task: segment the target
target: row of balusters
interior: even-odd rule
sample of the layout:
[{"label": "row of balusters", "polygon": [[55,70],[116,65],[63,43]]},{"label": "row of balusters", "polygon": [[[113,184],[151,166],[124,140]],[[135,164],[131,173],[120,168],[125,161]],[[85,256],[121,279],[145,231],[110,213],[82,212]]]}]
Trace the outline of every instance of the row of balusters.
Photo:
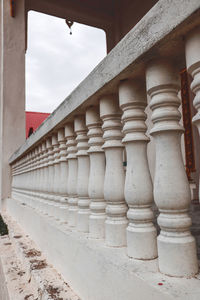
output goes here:
[{"label": "row of balusters", "polygon": [[[184,128],[179,123],[181,116],[179,111],[180,101],[178,94],[180,89],[179,80],[179,73],[175,68],[175,64],[169,58],[154,61],[148,64],[146,71],[146,80],[142,78],[127,79],[119,82],[119,93],[102,96],[99,100],[99,105],[88,107],[84,113],[76,114],[73,121],[66,121],[64,126],[48,136],[36,147],[21,158],[12,164],[13,179],[12,184],[12,197],[24,202],[46,214],[56,218],[81,232],[88,232],[90,238],[105,239],[105,245],[113,247],[127,247],[128,256],[135,259],[146,260],[158,258],[160,272],[173,276],[194,276],[198,271],[195,240],[190,232],[191,220],[188,213],[190,198],[190,190],[181,153],[180,140]],[[188,36],[186,47],[186,59],[188,70],[194,78],[191,88],[196,95],[194,102],[196,108],[200,108],[200,99],[199,95],[200,85],[200,33],[197,29]],[[150,134],[154,140],[156,149],[155,174],[153,184],[150,173],[147,156],[147,145],[149,141],[147,134],[145,109],[147,105],[147,93],[150,98],[151,119],[153,124]],[[161,230],[159,236],[153,222],[154,215],[152,209],[153,199],[159,210],[158,224]],[[126,174],[123,165],[123,153],[125,147],[127,158]],[[194,118],[198,124],[198,113]]]}]

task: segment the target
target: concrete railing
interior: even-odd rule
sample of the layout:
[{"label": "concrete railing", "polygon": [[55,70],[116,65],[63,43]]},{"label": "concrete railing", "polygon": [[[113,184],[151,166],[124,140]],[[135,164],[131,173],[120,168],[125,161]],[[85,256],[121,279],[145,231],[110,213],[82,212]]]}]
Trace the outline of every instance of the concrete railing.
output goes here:
[{"label": "concrete railing", "polygon": [[[112,247],[127,247],[127,255],[138,260],[150,260],[158,257],[159,268],[162,273],[172,276],[183,277],[194,276],[198,271],[195,240],[190,232],[191,220],[188,213],[190,201],[190,190],[181,153],[180,140],[183,130],[179,122],[181,117],[179,109],[181,101],[178,96],[180,88],[179,71],[186,66],[193,79],[191,88],[195,95],[193,107],[200,110],[200,26],[200,2],[196,1],[169,1],[164,0],[157,3],[153,8],[127,35],[64,102],[58,108],[10,159],[13,177],[12,184],[12,198],[35,209],[40,213],[53,217],[80,232],[88,233],[89,238],[104,240],[106,245]],[[152,182],[148,161],[152,158],[147,154],[147,145],[150,139],[155,143],[155,174]],[[161,229],[159,236],[152,221],[154,217],[152,207],[153,199],[159,210],[158,223]],[[153,126],[150,131],[150,138],[147,133],[146,112],[149,108],[152,112],[151,119]],[[200,115],[198,111],[193,120],[199,130],[200,126]],[[127,167],[125,172],[123,164],[124,152],[127,157]]]}]

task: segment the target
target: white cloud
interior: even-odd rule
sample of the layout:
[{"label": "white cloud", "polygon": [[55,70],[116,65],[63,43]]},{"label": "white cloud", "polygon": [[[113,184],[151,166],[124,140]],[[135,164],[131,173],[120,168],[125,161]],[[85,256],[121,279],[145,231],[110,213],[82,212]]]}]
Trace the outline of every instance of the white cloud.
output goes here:
[{"label": "white cloud", "polygon": [[103,30],[98,29],[76,23],[72,25],[72,35],[69,34],[69,29],[64,20],[47,15],[30,11],[28,21],[28,47],[26,55],[26,110],[32,111],[51,112],[67,97],[70,93],[92,70],[103,58],[106,54],[106,47],[105,34]]}]

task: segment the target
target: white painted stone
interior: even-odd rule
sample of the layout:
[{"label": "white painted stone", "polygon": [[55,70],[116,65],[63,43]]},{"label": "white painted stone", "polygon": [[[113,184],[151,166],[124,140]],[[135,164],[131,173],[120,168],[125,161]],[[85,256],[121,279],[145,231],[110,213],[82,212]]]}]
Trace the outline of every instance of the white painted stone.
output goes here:
[{"label": "white painted stone", "polygon": [[106,158],[106,167],[104,185],[104,197],[107,203],[106,210],[106,214],[107,216],[105,224],[105,238],[107,246],[120,247],[126,245],[126,237],[127,217],[126,219],[127,206],[124,199],[124,182],[125,178],[123,164],[123,150],[124,148],[121,141],[123,136],[121,131],[122,127],[121,122],[121,112],[119,108],[118,100],[117,96],[113,95],[109,95],[101,98],[100,101],[100,115],[103,122],[102,128],[104,132],[103,137],[105,142],[102,147],[104,149]]},{"label": "white painted stone", "polygon": [[66,140],[64,133],[65,133],[64,128],[63,128],[58,131],[58,138],[60,153],[60,161],[59,159],[60,166],[59,181],[58,186],[59,190],[60,202],[60,214],[59,219],[63,222],[67,222],[68,218],[68,201],[67,194],[68,196],[67,189],[68,169],[67,155],[67,151]]},{"label": "white painted stone", "polygon": [[60,214],[60,204],[59,202],[60,198],[58,194],[59,192],[60,173],[60,166],[59,162],[60,156],[60,152],[58,140],[58,134],[56,131],[56,133],[52,135],[52,139],[53,151],[54,155],[53,156],[53,167],[54,165],[53,174],[53,196],[52,201],[53,199],[53,204],[52,208],[53,208],[52,214],[58,221]]},{"label": "white painted stone", "polygon": [[120,105],[123,111],[122,122],[123,120],[123,132],[125,136],[122,141],[125,144],[127,156],[127,163],[125,185],[125,199],[129,207],[127,215],[129,222],[127,229],[127,250],[128,256],[138,259],[154,259],[157,255],[157,240],[156,242],[157,233],[156,229],[152,222],[153,220],[153,213],[151,208],[153,201],[153,188],[147,158],[147,143],[149,142],[149,138],[145,135],[147,128],[145,123],[146,115],[144,111],[147,104],[146,93],[144,83],[136,80],[125,80],[120,83],[119,90],[119,97]]},{"label": "white painted stone", "polygon": [[88,196],[88,192],[89,170],[90,167],[89,162],[89,156],[87,152],[88,148],[88,144],[87,129],[85,123],[85,117],[86,116],[83,115],[75,117],[74,124],[74,129],[77,135],[76,142],[77,140],[77,151],[76,155],[78,159],[78,166],[77,185],[78,205],[77,228],[79,231],[84,232],[88,232],[89,230],[89,219],[90,211],[89,207],[90,203],[90,200]]},{"label": "white painted stone", "polygon": [[37,148],[36,152],[35,163],[35,187],[34,191],[35,189],[34,201],[32,203],[34,208],[37,209],[38,209],[38,195],[39,191],[38,188],[39,190],[40,176],[40,171],[39,167],[40,163],[41,150],[41,146],[40,144]]},{"label": "white painted stone", "polygon": [[105,166],[105,155],[102,146],[104,141],[102,137],[103,133],[101,126],[101,120],[100,120],[98,107],[92,107],[87,109],[86,114],[86,124],[88,128],[88,135],[89,139],[88,143],[90,147],[89,148],[88,152],[90,159],[90,167],[88,189],[88,193],[91,200],[90,206],[89,227],[89,235],[91,238],[100,239],[105,237],[105,223],[106,215],[105,213],[106,203],[104,199],[104,188]]},{"label": "white painted stone", "polygon": [[77,194],[77,159],[76,154],[77,150],[74,131],[73,124],[70,123],[65,126],[65,136],[67,140],[67,144],[66,142],[67,147],[68,173],[67,187],[68,193],[68,222],[69,226],[74,227],[76,226],[77,222],[78,203]]},{"label": "white painted stone", "polygon": [[180,139],[183,132],[183,129],[179,122],[181,117],[179,110],[180,100],[177,95],[180,88],[178,73],[171,62],[164,60],[158,60],[150,63],[146,71],[147,91],[151,98],[150,107],[152,110],[152,121],[154,125],[151,131],[151,134],[155,140],[156,148],[156,162],[154,184],[154,198],[160,212],[158,219],[158,223],[161,228],[160,234],[158,237],[158,248],[159,268],[161,272],[173,276],[186,277],[195,275],[198,271],[195,238],[190,234],[191,219],[188,214],[190,199],[190,190],[183,162],[180,145]]},{"label": "white painted stone", "polygon": [[43,190],[44,174],[44,157],[46,149],[45,147],[45,143],[44,141],[41,145],[41,150],[39,162],[38,169],[39,167],[39,172],[38,189],[38,198],[37,196],[38,202],[38,210],[41,211],[42,211],[43,203]]},{"label": "white painted stone", "polygon": [[52,138],[51,136],[48,140],[48,182],[47,180],[48,188],[48,193],[47,197],[48,201],[48,214],[51,216],[53,216],[53,196],[52,196],[54,189],[53,190],[54,180],[54,167],[53,163],[54,159],[54,154],[53,149]]},{"label": "white painted stone", "polygon": [[[41,212],[45,214],[46,212],[47,214],[47,204],[46,195],[48,191],[48,155],[47,140],[45,140],[44,143],[44,147],[43,164],[43,169],[42,186],[42,193],[40,197],[42,198],[42,203]],[[30,172],[30,176],[31,174],[33,172]],[[30,177],[30,181],[31,183],[31,179]]]},{"label": "white painted stone", "polygon": [[52,161],[53,158],[52,153],[53,155],[52,150],[53,149],[51,137],[48,137],[46,140],[47,158],[47,163],[46,161],[47,167],[46,177],[44,183],[44,188],[46,196],[45,198],[46,200],[46,205],[45,212],[43,213],[51,215],[51,202],[50,197],[52,189],[52,168],[53,170]]}]

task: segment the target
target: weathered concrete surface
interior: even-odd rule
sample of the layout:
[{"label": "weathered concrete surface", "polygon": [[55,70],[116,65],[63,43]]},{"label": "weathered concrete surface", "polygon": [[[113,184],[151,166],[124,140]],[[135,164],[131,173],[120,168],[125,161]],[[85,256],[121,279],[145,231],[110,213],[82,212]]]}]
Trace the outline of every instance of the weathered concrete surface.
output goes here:
[{"label": "weathered concrete surface", "polygon": [[144,300],[148,299],[157,300],[163,299],[198,300],[200,296],[200,286],[198,277],[189,279],[168,277],[158,272],[157,259],[149,261],[141,261],[128,258],[125,247],[119,248],[106,247],[103,240],[96,240],[88,239],[88,234],[79,233],[72,229],[68,228],[66,224],[61,224],[50,217],[46,217],[41,215],[33,209],[16,201],[11,199],[6,199],[7,212],[18,222],[20,221],[21,226],[27,231],[44,253],[47,258],[61,274],[74,290],[85,300],[120,300],[124,299],[129,300],[137,299]]},{"label": "weathered concrete surface", "polygon": [[1,278],[0,287],[0,300],[36,300],[34,299],[43,300],[53,300],[57,299],[70,300],[80,300],[80,299],[63,280],[62,278],[51,265],[49,265],[44,256],[39,250],[35,244],[24,232],[12,219],[6,216],[4,219],[8,223],[9,231],[9,236],[0,237],[0,280]]},{"label": "weathered concrete surface", "polygon": [[191,0],[188,6],[188,0],[160,0],[145,16],[117,45],[109,54],[90,74],[63,102],[25,143],[14,153],[10,159],[10,164],[19,157],[47,134],[62,123],[66,122],[68,117],[77,112],[78,108],[82,108],[98,100],[102,94],[113,92],[118,84],[120,80],[143,72],[144,67],[144,63],[155,57],[165,54],[178,58],[180,64],[184,67],[184,49],[182,36],[189,30],[199,23],[200,9],[200,4],[199,0]]},{"label": "weathered concrete surface", "polygon": [[16,255],[14,248],[8,236],[0,237],[0,261],[1,277],[0,300],[21,300],[28,299],[30,300],[37,299],[38,295],[37,286],[32,282],[28,279],[31,279],[26,276],[26,272],[21,263],[19,259]]}]

